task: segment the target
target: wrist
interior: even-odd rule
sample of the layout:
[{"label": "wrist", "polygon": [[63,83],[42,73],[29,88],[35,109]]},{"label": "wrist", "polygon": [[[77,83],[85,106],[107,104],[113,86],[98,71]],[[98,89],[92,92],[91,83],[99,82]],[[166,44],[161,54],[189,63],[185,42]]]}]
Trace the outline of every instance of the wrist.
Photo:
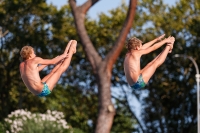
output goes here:
[{"label": "wrist", "polygon": [[158,42],[162,40],[160,38],[156,38],[156,42]]}]

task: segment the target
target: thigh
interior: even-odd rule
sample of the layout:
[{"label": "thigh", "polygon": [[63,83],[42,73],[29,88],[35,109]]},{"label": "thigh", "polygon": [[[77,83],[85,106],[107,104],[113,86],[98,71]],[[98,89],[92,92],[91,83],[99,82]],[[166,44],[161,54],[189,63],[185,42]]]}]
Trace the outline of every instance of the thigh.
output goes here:
[{"label": "thigh", "polygon": [[42,82],[46,82],[58,69],[60,69],[61,66],[63,62],[61,62],[55,66],[49,74],[45,76],[42,80]]},{"label": "thigh", "polygon": [[55,86],[60,78],[60,77],[62,74],[62,70],[57,70],[57,71],[50,75],[46,81],[45,81],[48,86],[50,91],[52,91]]},{"label": "thigh", "polygon": [[149,83],[148,82],[152,76],[155,72],[157,68],[155,64],[152,64],[148,65],[143,69],[141,71],[142,76],[145,83]]}]

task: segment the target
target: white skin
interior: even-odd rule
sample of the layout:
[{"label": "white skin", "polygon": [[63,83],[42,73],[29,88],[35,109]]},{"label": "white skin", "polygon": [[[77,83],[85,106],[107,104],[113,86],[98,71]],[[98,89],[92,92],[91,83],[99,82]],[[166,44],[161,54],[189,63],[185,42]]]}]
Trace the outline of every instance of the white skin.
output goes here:
[{"label": "white skin", "polygon": [[[66,48],[63,54],[52,59],[43,59],[39,57],[36,57],[33,48],[31,53],[29,59],[26,60],[20,63],[20,71],[21,77],[23,81],[26,86],[32,93],[36,95],[40,94],[43,89],[44,85],[42,82],[46,82],[46,83],[48,86],[50,91],[52,91],[54,87],[57,83],[59,79],[63,72],[65,72],[67,68],[68,68],[73,54],[76,53],[76,47],[77,43],[75,40],[71,40],[66,47]],[[39,75],[39,71],[43,70],[47,65],[56,65],[51,72],[42,79],[41,79]]]},{"label": "white skin", "polygon": [[[140,44],[140,46],[136,47],[136,49],[128,52],[125,57],[124,64],[124,70],[127,80],[127,81],[131,86],[135,83],[136,83],[141,73],[145,83],[148,83],[149,80],[155,72],[158,67],[164,62],[169,52],[170,53],[171,53],[175,39],[176,38],[172,37],[171,36],[161,41],[160,40],[166,35],[164,34],[149,42],[144,44],[145,45]],[[148,64],[141,70],[140,67],[140,59],[142,55],[145,55],[159,48],[165,44],[167,44],[164,50],[152,61]],[[161,42],[156,42],[159,41]]]}]

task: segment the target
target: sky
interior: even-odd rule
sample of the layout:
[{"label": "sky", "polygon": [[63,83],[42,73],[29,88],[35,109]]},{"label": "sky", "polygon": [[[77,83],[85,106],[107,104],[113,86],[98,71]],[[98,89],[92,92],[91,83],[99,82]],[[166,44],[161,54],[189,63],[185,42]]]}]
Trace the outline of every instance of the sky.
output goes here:
[{"label": "sky", "polygon": [[[121,6],[122,1],[126,1],[124,2],[129,3],[129,0],[100,0],[100,1],[95,4],[95,5],[91,7],[88,13],[90,17],[95,19],[96,18],[98,17],[98,13],[99,14],[102,12],[106,13],[107,12],[110,10],[115,8],[119,6],[120,4]],[[67,4],[68,0],[47,0],[47,3],[51,3],[59,8],[63,5]],[[175,4],[177,0],[164,0],[164,3],[170,5],[170,6]],[[78,5],[79,5],[83,4],[86,0],[76,0]]]}]

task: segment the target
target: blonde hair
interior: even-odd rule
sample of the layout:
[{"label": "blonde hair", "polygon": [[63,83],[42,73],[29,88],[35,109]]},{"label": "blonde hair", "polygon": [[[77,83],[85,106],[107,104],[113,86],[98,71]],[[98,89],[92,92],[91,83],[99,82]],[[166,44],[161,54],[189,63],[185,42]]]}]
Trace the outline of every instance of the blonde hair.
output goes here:
[{"label": "blonde hair", "polygon": [[143,42],[142,41],[135,37],[133,37],[129,39],[126,45],[126,47],[128,50],[129,51],[136,49],[137,46],[141,46],[139,45]]},{"label": "blonde hair", "polygon": [[25,46],[21,49],[20,54],[23,61],[27,60],[30,56],[31,53],[32,55],[32,50],[34,49],[30,46]]}]

